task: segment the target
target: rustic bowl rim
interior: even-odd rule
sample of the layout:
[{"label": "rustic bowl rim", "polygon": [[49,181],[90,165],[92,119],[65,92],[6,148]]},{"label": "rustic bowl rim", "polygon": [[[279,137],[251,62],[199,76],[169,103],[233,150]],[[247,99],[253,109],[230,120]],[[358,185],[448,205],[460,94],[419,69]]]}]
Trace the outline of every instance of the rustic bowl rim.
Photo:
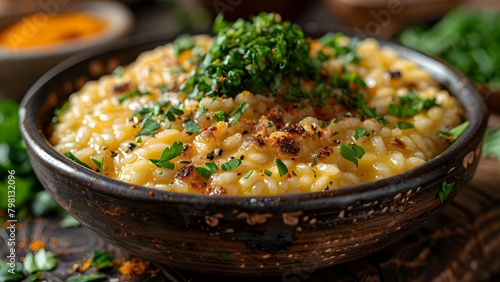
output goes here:
[{"label": "rustic bowl rim", "polygon": [[[43,86],[74,65],[82,63],[95,57],[158,42],[160,45],[172,42],[175,38],[171,36],[156,38],[157,32],[148,33],[128,38],[110,46],[78,54],[58,64],[41,77],[30,89],[22,101],[20,107],[20,129],[29,151],[48,161],[48,165],[73,181],[89,183],[89,189],[118,199],[145,203],[152,202],[171,202],[191,204],[197,204],[201,203],[228,206],[238,205],[242,208],[252,208],[266,211],[283,209],[283,204],[286,204],[286,209],[300,209],[305,210],[314,209],[316,205],[344,202],[348,196],[350,202],[361,200],[374,199],[417,188],[412,181],[404,181],[417,178],[425,173],[441,167],[449,161],[467,145],[482,137],[486,126],[489,112],[481,96],[470,80],[451,66],[444,62],[394,42],[375,38],[380,45],[394,48],[398,54],[416,63],[428,71],[432,69],[450,84],[455,83],[459,84],[459,90],[455,91],[448,89],[464,109],[465,118],[470,121],[470,125],[460,138],[442,153],[422,165],[391,177],[322,192],[314,192],[273,196],[215,196],[164,191],[128,183],[102,175],[94,171],[83,167],[68,159],[52,147],[43,133],[44,128],[38,128],[36,121],[38,109],[43,98],[49,94],[42,91]],[[455,93],[458,91],[467,92],[467,94]],[[150,196],[148,191],[153,191],[154,195]],[[465,102],[475,104],[469,106]],[[437,79],[434,74],[432,79]]]}]

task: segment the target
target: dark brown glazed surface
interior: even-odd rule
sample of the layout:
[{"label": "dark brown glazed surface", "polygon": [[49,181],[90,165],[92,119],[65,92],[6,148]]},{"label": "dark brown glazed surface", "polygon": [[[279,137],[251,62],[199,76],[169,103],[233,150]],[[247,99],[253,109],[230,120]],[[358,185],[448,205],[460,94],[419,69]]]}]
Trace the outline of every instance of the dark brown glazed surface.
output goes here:
[{"label": "dark brown glazed surface", "polygon": [[[387,43],[382,43],[397,48],[402,55],[419,63],[439,82],[449,89],[466,109],[467,119],[472,123],[464,135],[445,152],[419,168],[379,181],[327,192],[277,197],[216,197],[172,193],[154,190],[152,196],[148,188],[137,187],[105,177],[77,165],[55,151],[45,140],[45,130],[54,109],[62,104],[67,96],[88,80],[95,79],[119,65],[132,61],[140,52],[164,43],[169,40],[150,40],[138,37],[127,47],[89,57],[85,55],[65,62],[40,79],[23,101],[21,111],[22,121],[21,130],[29,151],[33,167],[43,185],[62,207],[93,232],[115,245],[145,258],[175,267],[210,273],[234,275],[278,275],[298,265],[307,265],[319,269],[368,255],[414,231],[444,206],[471,180],[480,158],[480,145],[487,121],[487,110],[479,95],[468,81],[441,63],[410,50]],[[443,181],[454,182],[455,186],[443,206],[437,196]],[[219,255],[222,251],[229,255],[222,268]]]}]

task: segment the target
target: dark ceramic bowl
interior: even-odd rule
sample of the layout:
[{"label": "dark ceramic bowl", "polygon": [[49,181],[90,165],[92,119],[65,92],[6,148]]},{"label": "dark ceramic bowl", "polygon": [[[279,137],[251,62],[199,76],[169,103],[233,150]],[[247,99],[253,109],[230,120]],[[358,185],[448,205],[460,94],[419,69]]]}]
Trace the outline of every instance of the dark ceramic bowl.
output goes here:
[{"label": "dark ceramic bowl", "polygon": [[145,258],[175,267],[201,272],[232,275],[292,275],[302,274],[367,255],[410,233],[443,207],[438,195],[444,181],[455,183],[453,189],[444,202],[450,201],[472,178],[480,157],[481,140],[487,124],[487,110],[480,96],[469,80],[442,63],[409,49],[386,42],[379,42],[394,48],[403,56],[417,62],[454,95],[465,110],[465,116],[470,122],[469,128],[448,150],[421,166],[398,175],[373,182],[325,192],[271,197],[224,197],[174,193],[155,190],[137,186],[133,190],[129,184],[100,175],[69,160],[55,150],[48,142],[46,129],[50,122],[53,111],[86,81],[96,79],[104,73],[109,72],[118,64],[128,64],[140,53],[170,41],[152,37],[156,39],[136,38],[123,47],[93,55],[83,55],[69,60],[51,70],[32,87],[21,104],[21,131],[29,152],[32,165],[41,182],[59,204],[87,228],[116,245]]}]

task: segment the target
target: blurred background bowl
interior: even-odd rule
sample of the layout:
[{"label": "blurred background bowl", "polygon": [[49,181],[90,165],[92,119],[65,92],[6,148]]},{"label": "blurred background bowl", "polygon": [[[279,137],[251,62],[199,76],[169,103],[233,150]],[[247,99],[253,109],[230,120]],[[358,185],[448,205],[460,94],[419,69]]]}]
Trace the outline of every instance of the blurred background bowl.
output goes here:
[{"label": "blurred background bowl", "polygon": [[458,5],[463,0],[322,0],[325,4],[337,21],[354,29],[358,35],[375,36],[381,38],[389,38],[404,27],[419,22],[439,19],[447,12]]},{"label": "blurred background bowl", "polygon": [[307,7],[309,7],[312,1],[294,0],[275,0],[271,1],[265,0],[233,0],[227,1],[217,0],[213,1],[207,0],[201,0],[200,3],[205,7],[208,12],[214,16],[220,13],[224,13],[224,18],[228,20],[233,21],[239,18],[244,18],[248,19],[250,16],[257,15],[262,12],[275,12],[280,14],[284,20],[297,21],[300,16],[303,15]]},{"label": "blurred background bowl", "polygon": [[[0,31],[5,29],[29,15],[36,14],[49,15],[56,13],[82,12],[88,14],[104,21],[106,26],[103,31],[89,38],[70,40],[63,43],[34,48],[10,49],[0,45],[0,98],[11,98],[20,102],[25,93],[38,78],[49,69],[66,58],[83,50],[105,45],[115,41],[128,33],[133,25],[133,16],[122,3],[111,1],[68,1],[64,4],[49,6],[38,5],[38,1],[11,1],[10,6],[5,3],[0,16]],[[27,34],[38,28],[34,22]]]}]

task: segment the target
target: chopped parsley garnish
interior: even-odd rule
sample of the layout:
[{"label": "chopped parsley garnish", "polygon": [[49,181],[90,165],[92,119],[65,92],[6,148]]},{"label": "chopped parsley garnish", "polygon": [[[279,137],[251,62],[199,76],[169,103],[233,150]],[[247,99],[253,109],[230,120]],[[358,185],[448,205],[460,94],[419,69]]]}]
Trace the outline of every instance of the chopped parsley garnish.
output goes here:
[{"label": "chopped parsley garnish", "polygon": [[382,116],[380,116],[376,115],[376,111],[375,108],[369,107],[365,100],[364,100],[363,96],[360,92],[357,96],[357,106],[359,114],[365,118],[371,118],[385,125],[389,124],[389,122]]},{"label": "chopped parsley garnish", "polygon": [[173,44],[175,56],[179,56],[184,51],[192,49],[194,46],[194,41],[192,36],[190,35],[185,34],[177,37]]},{"label": "chopped parsley garnish", "polygon": [[174,164],[170,162],[173,159],[181,155],[183,151],[183,146],[184,146],[182,142],[175,142],[170,146],[172,147],[166,147],[163,151],[160,157],[160,159],[149,159],[150,161],[158,167],[172,169],[174,169]]},{"label": "chopped parsley garnish", "polygon": [[122,77],[124,73],[125,69],[125,67],[121,66],[116,67],[113,71],[112,74],[112,75],[116,77]]},{"label": "chopped parsley garnish", "polygon": [[270,177],[272,174],[272,172],[268,170],[263,170],[264,174]]},{"label": "chopped parsley garnish", "polygon": [[444,201],[448,195],[449,195],[453,188],[455,184],[454,182],[450,182],[444,181],[442,184],[441,189],[438,193],[438,197],[439,197],[441,203],[444,203]]},{"label": "chopped parsley garnish", "polygon": [[61,107],[54,110],[54,116],[52,119],[52,123],[55,124],[59,122],[59,120],[60,116],[69,110],[70,106],[69,102],[65,102]]},{"label": "chopped parsley garnish", "polygon": [[209,180],[212,174],[212,170],[211,172],[209,169],[201,167],[194,167],[194,170],[198,173],[204,178],[208,180],[208,178]]},{"label": "chopped parsley garnish", "polygon": [[225,112],[221,110],[221,111],[216,112],[213,117],[215,121],[220,122],[224,122],[227,118],[228,116],[226,112],[225,114]]},{"label": "chopped parsley garnish", "polygon": [[466,130],[469,127],[470,123],[469,121],[465,121],[465,122],[449,130],[442,130],[438,131],[438,135],[443,138],[447,141],[451,143],[455,142]]},{"label": "chopped parsley garnish", "polygon": [[288,169],[286,165],[280,159],[276,158],[275,159],[275,163],[277,167],[280,177],[287,174],[288,173]]},{"label": "chopped parsley garnish", "polygon": [[248,179],[251,175],[253,172],[253,170],[251,170],[249,171],[243,175],[244,180],[245,179]]},{"label": "chopped parsley garnish", "polygon": [[89,166],[84,162],[77,158],[74,154],[69,151],[65,153],[64,152],[64,157],[65,156],[71,160],[87,168],[91,169],[90,166]]},{"label": "chopped parsley garnish", "polygon": [[334,50],[335,57],[343,59],[345,63],[349,64],[350,63],[355,64],[359,63],[360,59],[357,53],[357,47],[358,41],[355,39],[351,39],[348,45],[343,45],[339,43],[342,38],[344,36],[340,33],[329,33],[318,39],[321,44]]},{"label": "chopped parsley garnish", "polygon": [[416,92],[409,90],[405,96],[399,96],[398,98],[400,102],[399,104],[390,104],[388,109],[390,114],[394,116],[404,118],[408,118],[413,117],[419,113],[423,110],[428,110],[436,105],[436,98],[428,99],[423,99],[417,96]]},{"label": "chopped parsley garnish", "polygon": [[153,115],[157,116],[161,113],[162,107],[160,104],[157,103],[153,104],[153,106],[152,111]]},{"label": "chopped parsley garnish", "polygon": [[208,168],[200,167],[195,167],[194,170],[200,174],[203,177],[208,180],[214,172],[218,171],[218,169],[217,165],[213,162],[205,162],[205,166]]},{"label": "chopped parsley garnish", "polygon": [[368,132],[363,128],[357,128],[356,127],[354,136],[355,140],[357,140],[362,137],[365,136],[369,136]]},{"label": "chopped parsley garnish", "polygon": [[91,159],[98,168],[101,173],[104,171],[104,158],[101,158],[101,161],[99,161],[93,158],[91,158]]},{"label": "chopped parsley garnish", "polygon": [[309,56],[311,39],[305,36],[300,27],[287,21],[283,22],[278,14],[272,13],[263,13],[258,16],[252,17],[251,22],[240,19],[233,23],[226,22],[221,15],[216,19],[214,24],[215,40],[202,61],[201,65],[192,72],[190,78],[180,86],[181,91],[187,92],[190,98],[202,96],[216,97],[225,95],[232,96],[245,90],[255,93],[264,93],[273,92],[279,88],[283,79],[288,80],[292,88],[300,90],[300,81],[291,78],[300,77],[313,81],[320,81],[321,59]]},{"label": "chopped parsley garnish", "polygon": [[202,130],[201,126],[196,123],[196,121],[192,121],[192,120],[183,124],[185,131],[189,133],[199,132],[203,131]]},{"label": "chopped parsley garnish", "polygon": [[230,171],[235,169],[241,165],[242,161],[242,160],[238,158],[234,158],[221,165],[221,168],[225,171]]},{"label": "chopped parsley garnish", "polygon": [[204,105],[200,110],[198,110],[195,116],[195,119],[197,119],[201,117],[206,111],[206,109]]},{"label": "chopped parsley garnish", "polygon": [[270,128],[271,128],[275,125],[271,122],[268,122],[267,126]]},{"label": "chopped parsley garnish", "polygon": [[213,162],[205,162],[205,166],[212,172],[214,172],[218,171],[218,167],[217,164],[216,164]]},{"label": "chopped parsley garnish", "polygon": [[136,136],[146,135],[147,136],[152,136],[156,134],[158,129],[160,128],[160,123],[159,123],[152,118],[151,116],[148,116],[144,118],[141,124],[141,128],[139,132],[138,132]]},{"label": "chopped parsley garnish", "polygon": [[162,93],[163,93],[167,92],[170,88],[167,86],[160,86],[156,88],[161,92]]},{"label": "chopped parsley garnish", "polygon": [[170,122],[172,122],[176,120],[175,114],[176,115],[180,115],[184,114],[183,108],[184,110],[184,105],[181,103],[178,107],[174,107],[174,106],[169,107],[165,115]]},{"label": "chopped parsley garnish", "polygon": [[350,144],[346,145],[342,144],[340,146],[340,153],[342,157],[351,162],[355,164],[356,168],[357,168],[359,164],[358,161],[360,159],[364,156],[365,152],[365,150],[360,146],[354,144]]},{"label": "chopped parsley garnish", "polygon": [[131,90],[119,97],[117,99],[119,103],[123,103],[126,100],[135,96],[138,96],[151,95],[151,92],[147,91],[148,92],[141,92],[139,89],[135,88]]},{"label": "chopped parsley garnish", "polygon": [[413,124],[406,122],[397,122],[396,127],[403,130],[408,129],[414,128]]},{"label": "chopped parsley garnish", "polygon": [[231,124],[236,124],[241,117],[244,113],[249,107],[248,103],[245,101],[241,103],[233,114],[229,117],[228,122]]}]

